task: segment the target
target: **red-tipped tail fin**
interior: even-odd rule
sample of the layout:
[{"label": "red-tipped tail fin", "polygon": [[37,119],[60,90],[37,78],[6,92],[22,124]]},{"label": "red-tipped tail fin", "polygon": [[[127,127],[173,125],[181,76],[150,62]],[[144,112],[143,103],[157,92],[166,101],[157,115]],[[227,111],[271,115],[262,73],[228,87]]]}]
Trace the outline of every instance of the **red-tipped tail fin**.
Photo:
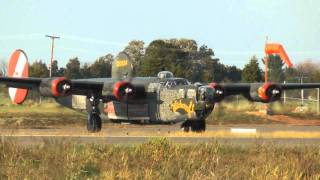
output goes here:
[{"label": "red-tipped tail fin", "polygon": [[[22,50],[18,49],[13,52],[9,60],[8,65],[8,76],[10,77],[23,78],[27,78],[29,75],[29,68],[28,59],[25,52]],[[18,104],[22,104],[26,98],[28,91],[27,89],[13,88],[9,88],[9,95],[12,102]]]}]

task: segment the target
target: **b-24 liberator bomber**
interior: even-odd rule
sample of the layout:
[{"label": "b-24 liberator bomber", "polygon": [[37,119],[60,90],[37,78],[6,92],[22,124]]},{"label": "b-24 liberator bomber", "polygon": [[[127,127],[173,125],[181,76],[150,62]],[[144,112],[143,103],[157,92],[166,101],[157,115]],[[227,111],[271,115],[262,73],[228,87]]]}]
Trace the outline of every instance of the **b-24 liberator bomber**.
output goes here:
[{"label": "b-24 liberator bomber", "polygon": [[[159,72],[157,77],[132,77],[132,71],[133,67],[129,56],[123,52],[119,53],[112,65],[112,78],[76,79],[68,79],[64,77],[40,78],[28,77],[28,63],[26,54],[21,50],[16,50],[12,55],[8,64],[8,77],[0,77],[0,84],[5,84],[9,89],[9,94],[12,101],[17,104],[23,103],[27,95],[29,90],[37,90],[41,96],[54,98],[59,103],[64,106],[75,109],[86,109],[88,113],[87,128],[88,132],[99,132],[102,127],[102,119],[106,118],[113,122],[143,123],[156,124],[172,124],[180,122],[182,128],[186,131],[194,131],[199,132],[205,130],[206,126],[205,120],[215,107],[215,104],[223,100],[227,96],[240,94],[251,101],[267,103],[279,100],[283,91],[286,90],[308,88],[320,88],[320,83],[297,84],[259,83],[241,83],[219,84],[215,83],[203,84],[198,83],[192,84],[186,79],[175,77],[171,72],[167,71]],[[84,100],[80,103],[79,99]]]}]

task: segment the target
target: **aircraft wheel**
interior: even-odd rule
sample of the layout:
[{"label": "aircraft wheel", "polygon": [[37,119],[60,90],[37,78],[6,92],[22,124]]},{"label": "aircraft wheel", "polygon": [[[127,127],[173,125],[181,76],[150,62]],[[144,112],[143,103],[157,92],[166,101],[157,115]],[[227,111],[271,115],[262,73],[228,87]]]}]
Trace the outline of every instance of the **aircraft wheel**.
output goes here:
[{"label": "aircraft wheel", "polygon": [[189,132],[190,131],[190,127],[188,126],[184,126],[180,128],[185,132]]},{"label": "aircraft wheel", "polygon": [[206,125],[205,120],[201,119],[203,120],[199,120],[191,121],[191,130],[194,132],[202,132],[206,130]]},{"label": "aircraft wheel", "polygon": [[100,114],[94,113],[89,113],[88,115],[87,126],[87,130],[90,132],[97,132],[101,131],[102,123],[101,119],[99,115]]},{"label": "aircraft wheel", "polygon": [[185,132],[189,132],[190,130],[190,121],[189,120],[185,121],[183,124],[182,122],[181,129]]}]

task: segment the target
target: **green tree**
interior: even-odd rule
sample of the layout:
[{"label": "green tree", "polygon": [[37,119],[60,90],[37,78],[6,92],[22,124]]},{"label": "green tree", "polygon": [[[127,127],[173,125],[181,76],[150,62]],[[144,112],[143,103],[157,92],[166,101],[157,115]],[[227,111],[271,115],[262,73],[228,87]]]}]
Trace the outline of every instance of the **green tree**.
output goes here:
[{"label": "green tree", "polygon": [[88,63],[83,63],[85,64],[81,67],[80,72],[81,76],[84,78],[91,78],[90,67]]},{"label": "green tree", "polygon": [[197,51],[197,42],[191,39],[170,39],[165,41],[167,43],[173,48],[171,49],[167,49],[169,50],[172,57],[174,57],[169,61],[172,63],[171,70],[175,75],[175,76],[179,77],[188,78],[189,80],[193,78],[193,73],[196,73],[192,70],[197,70],[197,64],[195,68],[193,67],[197,61],[193,61],[194,57],[194,55]]},{"label": "green tree", "polygon": [[213,59],[212,56],[214,56],[214,53],[212,49],[207,47],[206,45],[202,45],[199,49],[196,55],[196,56],[199,60],[200,65],[201,63],[202,70],[199,75],[201,77],[200,80],[200,81],[205,82],[211,82],[216,81],[221,77],[219,74],[219,62],[218,64],[219,59]]},{"label": "green tree", "polygon": [[145,58],[144,56],[143,61],[139,74],[143,76],[156,76],[159,71],[168,70],[170,70],[172,65],[170,60],[168,59],[172,59],[176,57],[173,57],[171,51],[173,47],[169,44],[162,40],[153,40],[146,49]]},{"label": "green tree", "polygon": [[200,62],[199,61],[201,60],[190,60],[190,68],[185,70],[187,71],[187,75],[188,73],[187,79],[192,82],[198,82],[202,81],[203,72],[203,68]]},{"label": "green tree", "polygon": [[6,76],[7,74],[7,64],[5,60],[1,58],[0,61],[0,76]]},{"label": "green tree", "polygon": [[241,81],[241,76],[242,70],[238,68],[235,66],[226,66],[226,78],[225,78],[226,80],[224,81],[239,82]]},{"label": "green tree", "polygon": [[[189,56],[192,59],[198,59],[197,63],[193,63],[191,67],[187,67],[185,72],[188,72],[189,75],[193,75],[191,77],[191,81],[196,82],[194,81],[211,82],[231,81],[235,81],[239,80],[239,71],[241,74],[241,70],[240,70],[235,67],[228,67],[221,63],[219,58],[215,58],[213,50],[206,45],[202,45],[197,51],[196,47],[196,43],[194,42],[193,46],[190,46],[193,48]],[[188,70],[192,70],[189,73]],[[197,67],[201,67],[200,69]]]},{"label": "green tree", "polygon": [[306,82],[320,82],[317,80],[319,80],[318,76],[320,69],[319,63],[314,62],[310,60],[305,60],[297,65],[295,69],[296,71],[295,78],[299,77],[299,78],[303,76],[303,81]]},{"label": "green tree", "polygon": [[172,39],[166,40],[166,42],[171,44],[178,49],[182,50],[186,52],[193,52],[197,51],[198,46],[197,45],[196,41],[191,39],[187,39],[181,38],[183,39]]},{"label": "green tree", "polygon": [[197,50],[197,45],[194,40],[182,39],[170,39],[168,40],[158,40],[152,41],[146,49],[146,51],[140,71],[140,75],[151,76],[156,75],[160,71],[167,70],[173,72],[174,76],[183,77],[187,78],[193,73],[190,72],[193,62],[191,61],[192,53]]},{"label": "green tree", "polygon": [[60,67],[58,71],[59,76],[65,76],[66,78],[65,73],[66,75],[65,71],[66,73],[66,68],[62,67]]},{"label": "green tree", "polygon": [[295,68],[285,68],[284,71],[284,75],[286,82],[297,82],[297,78],[299,75],[299,71]]},{"label": "green tree", "polygon": [[213,81],[216,82],[220,82],[227,78],[227,67],[223,64],[218,61],[221,61],[217,58],[215,59],[213,59],[213,73],[212,71],[213,77]]},{"label": "green tree", "polygon": [[228,67],[221,63],[218,58],[214,58],[214,54],[213,50],[205,45],[203,45],[198,49],[196,41],[189,39],[170,39],[168,40],[158,40],[152,41],[146,49],[145,55],[143,59],[143,63],[140,70],[140,75],[145,76],[154,76],[160,71],[166,70],[170,71],[177,77],[181,77],[186,78],[193,82],[210,82],[214,81],[219,82],[225,80],[232,81],[234,80],[239,81],[239,76],[240,70],[235,68],[230,68],[230,73]]},{"label": "green tree", "polygon": [[281,59],[280,56],[276,55],[269,55],[268,58],[269,58],[268,67],[268,81],[271,82],[283,82],[284,80],[284,68],[283,70],[284,63]]},{"label": "green tree", "polygon": [[242,77],[241,75],[242,82],[250,82],[248,83],[257,82],[261,82],[262,80],[262,72],[260,68],[259,67],[258,58],[257,60],[256,56],[253,56],[248,64],[246,64],[242,72]]},{"label": "green tree", "polygon": [[56,60],[55,59],[52,63],[51,72],[52,70],[52,77],[58,77],[63,75],[58,73],[59,68],[58,65],[58,61]]},{"label": "green tree", "polygon": [[49,76],[49,71],[45,63],[41,60],[37,60],[33,62],[29,69],[29,76],[32,77],[38,77],[45,78]]},{"label": "green tree", "polygon": [[128,54],[131,59],[133,63],[133,75],[135,76],[138,72],[141,66],[142,62],[142,60],[145,54],[144,47],[144,42],[139,40],[132,40],[134,41],[130,41],[128,45],[127,45],[123,51]]},{"label": "green tree", "polygon": [[72,79],[80,78],[82,77],[80,71],[80,62],[78,58],[79,57],[74,57],[76,58],[71,58],[68,63],[67,62],[66,68],[64,73],[65,77]]},{"label": "green tree", "polygon": [[94,78],[100,78],[107,77],[111,77],[111,69],[112,65],[111,64],[113,60],[113,56],[111,54],[107,54],[107,55],[99,57],[89,68],[90,76]]}]

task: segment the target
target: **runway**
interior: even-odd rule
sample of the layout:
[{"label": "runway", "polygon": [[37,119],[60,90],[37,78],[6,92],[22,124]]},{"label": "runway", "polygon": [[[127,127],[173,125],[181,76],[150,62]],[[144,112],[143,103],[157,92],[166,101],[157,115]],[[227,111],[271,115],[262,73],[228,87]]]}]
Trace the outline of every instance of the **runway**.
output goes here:
[{"label": "runway", "polygon": [[320,146],[320,126],[299,126],[275,124],[265,125],[246,125],[230,126],[208,125],[206,133],[185,133],[181,131],[178,125],[140,125],[104,124],[102,131],[98,133],[88,133],[85,127],[78,126],[74,127],[70,127],[66,126],[60,127],[35,128],[31,129],[0,129],[1,141],[11,141],[23,145],[41,144],[45,142],[52,142],[59,141],[83,143],[116,144],[137,144],[146,142],[152,138],[161,137],[165,137],[174,143],[190,144],[203,143],[214,143],[234,145],[248,145],[269,143],[273,145],[286,146],[298,146],[302,145],[313,146]]}]

